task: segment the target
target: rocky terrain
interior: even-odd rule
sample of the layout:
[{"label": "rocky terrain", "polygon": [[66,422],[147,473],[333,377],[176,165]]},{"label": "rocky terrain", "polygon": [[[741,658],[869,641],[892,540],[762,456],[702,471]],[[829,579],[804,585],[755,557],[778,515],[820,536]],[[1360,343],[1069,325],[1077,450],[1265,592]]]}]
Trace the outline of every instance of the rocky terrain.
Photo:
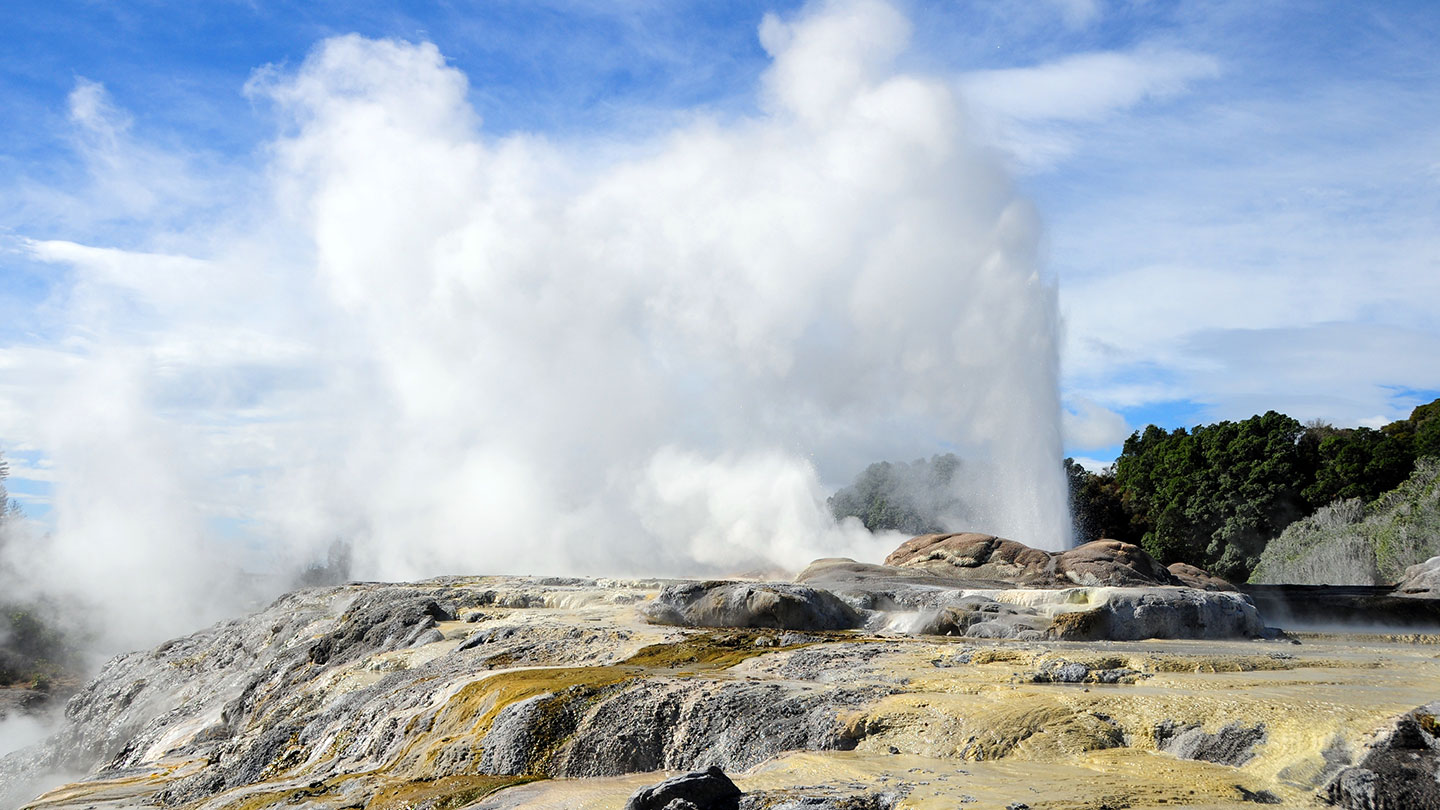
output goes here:
[{"label": "rocky terrain", "polygon": [[507,577],[450,578],[411,584],[359,583],[290,593],[259,613],[113,660],[67,704],[64,724],[49,740],[0,760],[0,807],[77,808],[478,808],[996,808],[1241,807],[1256,803],[1424,808],[1432,800],[1437,763],[1435,684],[1440,683],[1440,649],[1433,644],[1288,638],[1266,627],[1249,598],[1197,571],[1162,568],[1136,547],[1104,541],[1055,555],[984,535],[928,535],[911,540],[881,565],[819,560],[791,582],[608,580]]}]

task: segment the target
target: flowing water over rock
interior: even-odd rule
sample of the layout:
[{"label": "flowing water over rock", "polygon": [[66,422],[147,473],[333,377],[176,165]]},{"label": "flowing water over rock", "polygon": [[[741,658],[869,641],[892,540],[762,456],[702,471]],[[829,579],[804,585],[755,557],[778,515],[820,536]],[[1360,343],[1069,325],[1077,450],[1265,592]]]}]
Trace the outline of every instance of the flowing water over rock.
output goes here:
[{"label": "flowing water over rock", "polygon": [[[1263,628],[1243,595],[1182,588],[960,588],[924,571],[823,560],[797,584],[456,577],[408,585],[357,584],[292,593],[259,614],[113,660],[66,708],[67,722],[49,741],[0,762],[6,805],[45,808],[415,808],[622,807],[639,790],[675,773],[720,767],[744,793],[744,807],[967,808],[1245,807],[1257,802],[1385,807],[1386,786],[1434,772],[1440,646],[1382,638],[1253,639]],[[1139,630],[1183,628],[1202,638],[1131,640]],[[73,780],[37,798],[36,774],[56,772]]]}]

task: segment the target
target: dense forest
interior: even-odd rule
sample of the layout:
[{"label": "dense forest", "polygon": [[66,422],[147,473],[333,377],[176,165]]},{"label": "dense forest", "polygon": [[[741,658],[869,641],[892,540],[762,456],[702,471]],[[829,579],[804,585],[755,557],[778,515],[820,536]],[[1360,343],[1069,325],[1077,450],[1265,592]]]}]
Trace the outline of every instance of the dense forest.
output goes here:
[{"label": "dense forest", "polygon": [[[1440,455],[1440,401],[1416,407],[1409,417],[1378,428],[1338,428],[1318,421],[1306,424],[1273,411],[1244,420],[1168,430],[1152,425],[1130,436],[1113,466],[1093,473],[1068,458],[1065,462],[1077,543],[1105,537],[1138,543],[1163,562],[1190,562],[1234,581],[1248,581],[1267,545],[1293,523],[1331,504],[1351,503],[1361,512],[1407,482],[1416,471],[1417,460]],[[857,516],[871,529],[937,530],[949,515],[963,514],[961,495],[950,494],[946,513],[931,510],[933,491],[916,498],[905,482],[938,480],[958,468],[961,461],[950,454],[902,465],[874,464],[829,500],[835,517]]]}]

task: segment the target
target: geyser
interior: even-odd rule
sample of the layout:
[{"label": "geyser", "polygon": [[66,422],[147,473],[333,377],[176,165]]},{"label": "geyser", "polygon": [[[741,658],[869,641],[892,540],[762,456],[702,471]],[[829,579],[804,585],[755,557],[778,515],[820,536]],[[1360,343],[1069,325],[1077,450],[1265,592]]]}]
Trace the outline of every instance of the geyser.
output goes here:
[{"label": "geyser", "polygon": [[[767,16],[759,36],[773,59],[747,115],[679,111],[668,128],[643,137],[488,134],[470,105],[467,81],[433,45],[345,36],[321,42],[299,68],[260,70],[246,90],[279,121],[262,167],[222,188],[229,198],[187,218],[160,204],[147,233],[120,250],[52,240],[27,242],[31,256],[70,269],[52,324],[64,348],[14,355],[50,369],[29,403],[33,443],[55,462],[57,530],[47,542],[49,589],[104,599],[144,638],[173,633],[219,610],[210,574],[244,542],[291,560],[321,556],[338,535],[353,541],[354,577],[400,579],[455,572],[681,572],[779,566],[794,570],[820,555],[876,560],[896,542],[830,519],[823,498],[870,461],[953,451],[967,462],[960,480],[979,530],[1054,549],[1069,541],[1060,453],[1055,290],[1037,265],[1038,221],[996,157],[975,143],[953,81],[898,69],[910,25],[886,3],[824,2],[788,20]],[[85,150],[141,150],[88,83],[76,126],[106,128],[115,137],[78,139]],[[154,188],[194,188],[172,177]]]}]

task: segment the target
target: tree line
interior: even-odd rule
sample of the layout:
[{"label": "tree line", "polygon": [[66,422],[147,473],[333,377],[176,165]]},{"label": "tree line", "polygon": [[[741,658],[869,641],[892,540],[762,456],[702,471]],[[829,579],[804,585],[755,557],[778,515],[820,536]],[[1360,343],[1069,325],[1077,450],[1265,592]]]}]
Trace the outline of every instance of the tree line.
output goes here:
[{"label": "tree line", "polygon": [[1267,543],[1293,522],[1337,500],[1357,498],[1368,503],[1402,484],[1411,474],[1418,458],[1440,455],[1440,399],[1414,409],[1409,417],[1378,428],[1339,428],[1320,422],[1303,423],[1274,411],[1239,421],[1168,430],[1152,425],[1128,438],[1114,465],[1094,474],[1067,459],[1066,466],[1077,540],[1084,542],[1103,536],[1138,543],[1163,563],[1190,562],[1236,582],[1248,579]]},{"label": "tree line", "polygon": [[[1293,522],[1337,500],[1357,498],[1368,503],[1397,487],[1410,476],[1419,457],[1440,456],[1440,399],[1415,408],[1409,417],[1378,428],[1338,428],[1322,422],[1304,423],[1273,410],[1247,419],[1169,430],[1151,425],[1127,438],[1119,458],[1105,470],[1091,473],[1072,459],[1064,460],[1076,542],[1110,538],[1139,544],[1163,563],[1188,562],[1237,582],[1248,579],[1267,543]],[[828,500],[835,518],[858,517],[870,530],[891,529],[916,534],[942,530],[965,516],[963,497],[952,484],[962,460],[950,454],[904,463],[876,462]]]}]

